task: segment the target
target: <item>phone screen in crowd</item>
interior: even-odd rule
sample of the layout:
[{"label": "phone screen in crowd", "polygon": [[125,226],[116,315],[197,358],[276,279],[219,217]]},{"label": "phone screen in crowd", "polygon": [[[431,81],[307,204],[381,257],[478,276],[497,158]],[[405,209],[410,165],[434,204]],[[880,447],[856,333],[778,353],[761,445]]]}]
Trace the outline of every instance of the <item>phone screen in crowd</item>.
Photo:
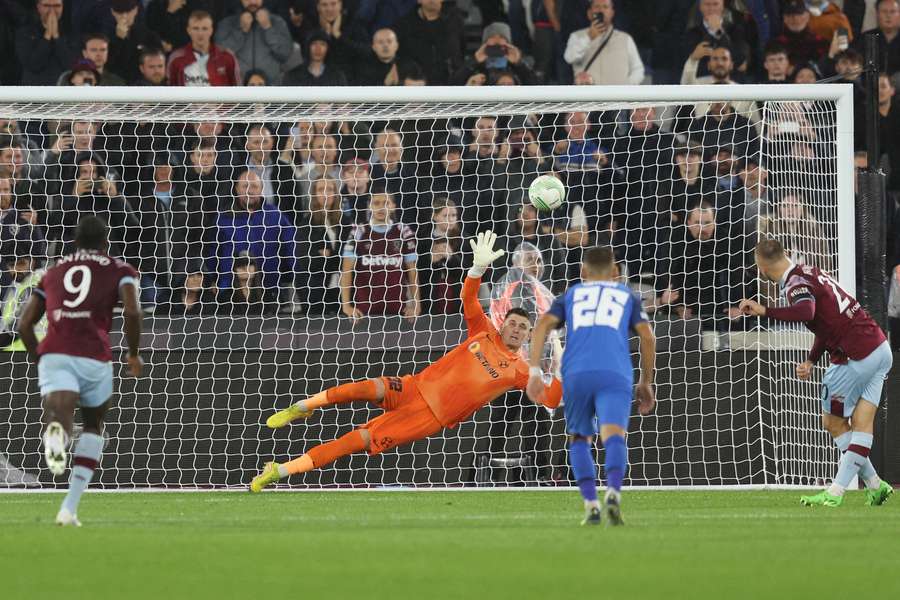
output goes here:
[{"label": "phone screen in crowd", "polygon": [[592,16],[593,21],[599,24],[601,24],[605,22],[605,14],[601,12],[595,12]]}]

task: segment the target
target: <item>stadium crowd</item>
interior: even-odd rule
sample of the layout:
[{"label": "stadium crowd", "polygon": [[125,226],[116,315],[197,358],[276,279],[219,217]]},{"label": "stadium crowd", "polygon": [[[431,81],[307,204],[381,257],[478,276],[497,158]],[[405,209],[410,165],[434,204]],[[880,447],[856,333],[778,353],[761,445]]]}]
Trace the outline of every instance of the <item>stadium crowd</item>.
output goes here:
[{"label": "stadium crowd", "polygon": [[[12,344],[16,315],[45,261],[68,251],[79,215],[100,214],[112,228],[112,253],[132,262],[142,273],[142,301],[158,314],[185,315],[302,313],[312,315],[417,315],[460,312],[459,291],[467,259],[465,239],[487,226],[499,232],[509,255],[525,241],[540,250],[543,267],[536,274],[555,294],[576,278],[581,249],[597,243],[611,243],[649,311],[681,318],[699,317],[707,330],[736,327],[736,300],[756,293],[749,252],[759,230],[780,238],[797,261],[830,261],[835,217],[825,209],[837,175],[822,168],[833,149],[831,112],[811,103],[786,104],[761,128],[760,107],[751,102],[711,102],[691,106],[464,118],[254,123],[197,122],[174,124],[97,121],[0,121],[0,252],[4,266],[0,330]],[[886,58],[877,101],[893,219],[900,193],[900,109],[894,101],[900,64],[900,0],[510,0],[452,1],[436,0],[0,0],[0,83],[7,85],[264,86],[377,85],[688,84],[807,83],[831,76],[855,86],[858,151],[864,149],[862,43],[865,32],[880,31]],[[539,215],[525,199],[529,182],[543,173],[556,173],[570,190],[565,206],[551,215]],[[894,218],[888,268],[900,263]],[[503,267],[490,274],[495,283],[508,273]]]}]

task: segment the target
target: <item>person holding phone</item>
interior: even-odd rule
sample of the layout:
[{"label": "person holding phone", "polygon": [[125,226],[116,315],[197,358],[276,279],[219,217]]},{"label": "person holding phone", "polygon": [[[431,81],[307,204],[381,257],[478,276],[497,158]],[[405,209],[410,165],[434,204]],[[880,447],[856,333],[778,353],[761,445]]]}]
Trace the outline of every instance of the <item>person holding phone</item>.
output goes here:
[{"label": "person holding phone", "polygon": [[834,2],[827,0],[811,0],[806,3],[810,16],[809,23],[809,29],[815,34],[827,40],[839,37],[843,46],[840,50],[846,50],[853,38],[849,19]]},{"label": "person holding phone", "polygon": [[576,75],[583,72],[590,73],[596,85],[637,85],[643,82],[645,72],[643,64],[634,41],[630,35],[615,28],[613,24],[615,13],[613,0],[593,0],[588,8],[587,15],[590,25],[586,28],[573,32],[569,38],[563,57],[572,67]]},{"label": "person holding phone", "polygon": [[496,22],[486,26],[482,34],[482,44],[475,53],[467,58],[463,66],[455,72],[451,79],[451,83],[455,85],[483,85],[490,81],[494,81],[497,74],[502,72],[511,73],[524,85],[537,84],[537,78],[533,70],[522,60],[523,55],[519,48],[512,44],[510,26],[505,23]]}]

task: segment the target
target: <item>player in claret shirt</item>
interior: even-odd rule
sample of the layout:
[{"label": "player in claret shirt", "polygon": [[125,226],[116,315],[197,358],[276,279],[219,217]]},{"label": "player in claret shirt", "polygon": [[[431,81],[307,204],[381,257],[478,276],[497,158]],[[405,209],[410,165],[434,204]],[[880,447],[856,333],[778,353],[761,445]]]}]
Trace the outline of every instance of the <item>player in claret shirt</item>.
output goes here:
[{"label": "player in claret shirt", "polygon": [[[138,298],[139,275],[133,267],[108,255],[108,231],[104,222],[94,216],[86,216],[78,224],[75,236],[76,251],[64,257],[44,275],[21,318],[20,335],[31,358],[37,361],[39,382],[43,403],[45,428],[43,440],[46,465],[53,475],[61,475],[66,467],[66,448],[73,429],[73,415],[76,405],[81,407],[83,430],[74,447],[70,487],[56,518],[57,524],[79,526],[77,511],[81,496],[89,484],[100,462],[103,445],[103,420],[113,389],[112,356],[109,337],[114,307],[122,301],[125,337],[128,347],[128,362],[132,376],[140,376],[143,364],[138,353],[142,321],[142,313]],[[48,316],[48,330],[45,338],[38,344],[33,327],[46,312]]]},{"label": "player in claret shirt", "polygon": [[[527,313],[519,308],[510,309],[498,331],[483,312],[477,298],[482,274],[492,262],[504,254],[504,250],[493,250],[497,235],[487,231],[478,234],[477,242],[472,242],[473,264],[463,285],[462,299],[469,336],[460,345],[418,374],[401,377],[385,377],[339,385],[296,403],[270,417],[266,424],[272,428],[282,427],[295,420],[308,418],[315,409],[335,404],[359,401],[370,402],[386,411],[359,428],[336,440],[313,447],[305,454],[284,464],[269,462],[251,484],[250,491],[257,492],[282,478],[320,468],[343,456],[365,450],[371,455],[436,434],[444,427],[454,427],[497,397],[513,389],[525,390],[529,377],[529,365],[518,350],[529,340],[532,324]],[[551,408],[558,407],[563,387],[555,380],[542,391],[542,403]]]},{"label": "player in claret shirt", "polygon": [[816,336],[806,361],[796,367],[797,376],[804,381],[809,378],[813,367],[825,351],[829,352],[831,364],[824,375],[821,397],[824,427],[831,435],[842,454],[837,475],[829,488],[818,494],[800,498],[803,505],[841,506],[846,487],[857,473],[866,485],[866,503],[871,506],[882,505],[893,492],[892,487],[880,479],[868,457],[872,445],[874,419],[881,396],[883,384],[892,365],[892,354],[884,333],[857,301],[845,291],[830,277],[814,266],[796,265],[787,258],[780,243],[775,240],[763,240],[755,248],[755,258],[761,277],[779,283],[781,295],[789,305],[780,308],[766,307],[752,300],[742,300],[739,307],[745,315],[767,317],[775,320],[804,323]]}]

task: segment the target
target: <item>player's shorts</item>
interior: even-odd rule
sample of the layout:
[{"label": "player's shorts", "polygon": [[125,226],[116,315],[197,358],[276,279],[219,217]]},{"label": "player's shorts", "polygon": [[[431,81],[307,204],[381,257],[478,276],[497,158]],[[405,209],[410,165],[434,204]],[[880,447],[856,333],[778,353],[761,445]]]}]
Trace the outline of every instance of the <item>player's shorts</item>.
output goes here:
[{"label": "player's shorts", "polygon": [[96,408],[108,401],[113,391],[113,370],[112,363],[88,358],[55,353],[41,355],[38,365],[38,377],[41,395],[45,396],[52,392],[67,391],[78,393],[80,407]]},{"label": "player's shorts", "polygon": [[860,360],[850,360],[845,364],[833,364],[827,369],[823,378],[821,397],[823,412],[846,418],[851,416],[859,399],[862,398],[878,407],[880,401],[884,382],[892,366],[893,359],[889,344],[886,340],[866,357]]},{"label": "player's shorts", "polygon": [[564,412],[566,423],[566,429],[569,434],[585,436],[596,435],[598,431],[598,425],[617,425],[627,431],[633,397],[632,384],[620,374],[607,371],[590,371],[573,374],[563,379]]},{"label": "player's shorts", "polygon": [[394,447],[422,439],[437,433],[443,428],[418,390],[414,376],[400,377],[382,377],[385,388],[385,397],[382,404],[385,412],[361,427],[368,430],[370,435],[370,455],[375,455]]}]

